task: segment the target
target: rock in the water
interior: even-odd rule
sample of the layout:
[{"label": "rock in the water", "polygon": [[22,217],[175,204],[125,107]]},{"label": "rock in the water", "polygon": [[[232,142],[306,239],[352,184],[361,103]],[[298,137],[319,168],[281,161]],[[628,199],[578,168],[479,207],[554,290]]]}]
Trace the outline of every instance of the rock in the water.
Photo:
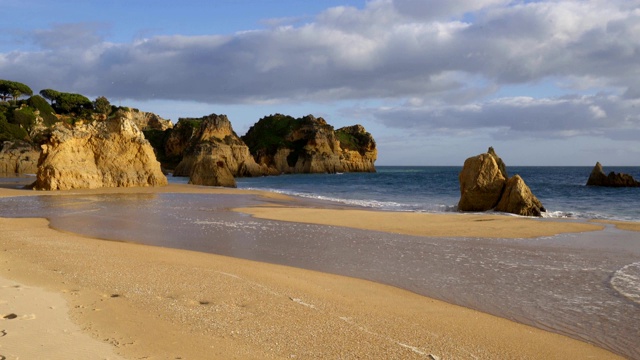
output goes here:
[{"label": "rock in the water", "polygon": [[466,159],[462,170],[459,175],[461,197],[458,204],[458,210],[463,211],[485,211],[493,209],[498,204],[504,188],[506,180],[494,156],[488,153],[485,153]]},{"label": "rock in the water", "polygon": [[[200,185],[236,187],[234,177],[267,175],[267,168],[259,166],[250,154],[249,149],[235,133],[226,115],[212,114],[198,119],[180,119],[166,145],[171,144],[173,154],[183,148],[183,158],[174,170],[174,176],[189,176],[192,184]],[[183,140],[188,137],[188,141],[185,145]]]},{"label": "rock in the water", "polygon": [[35,148],[30,144],[23,141],[4,141],[0,150],[0,173],[5,174],[35,174],[37,171],[38,160],[40,156],[40,150]]},{"label": "rock in the water", "polygon": [[372,135],[361,125],[353,125],[336,130],[336,135],[340,143],[341,152],[340,157],[340,162],[344,172],[375,172],[375,162],[377,158],[377,150],[376,143]]},{"label": "rock in the water", "polygon": [[215,156],[218,151],[207,144],[199,144],[196,149],[189,157],[194,161],[190,173],[190,178],[189,183],[199,185],[213,186],[236,187],[236,182],[234,176],[230,171],[224,158]]},{"label": "rock in the water", "polygon": [[459,175],[461,195],[458,205],[458,211],[486,211],[494,209],[498,211],[511,213],[526,216],[539,216],[546,211],[539,200],[534,196],[519,174],[507,179],[507,172],[505,164],[497,155],[491,146],[487,153],[466,159],[462,170]]},{"label": "rock in the water", "polygon": [[524,216],[541,216],[546,210],[536,196],[532,194],[530,189],[519,175],[515,175],[507,180],[505,188],[500,200],[495,209],[497,211],[511,213]]},{"label": "rock in the water", "polygon": [[322,118],[316,118],[310,115],[297,119],[280,114],[276,114],[260,119],[247,133],[243,139],[250,149],[257,163],[267,166],[274,173],[315,173],[358,172],[375,172],[374,164],[377,157],[376,144],[372,136],[359,125],[343,128],[336,131]]},{"label": "rock in the water", "polygon": [[48,140],[43,144],[34,188],[38,190],[62,190],[84,188],[151,186],[167,185],[167,181],[155,156],[153,149],[137,126],[126,118],[117,117],[102,121],[95,121],[90,124],[69,127],[61,123],[54,127]]},{"label": "rock in the water", "polygon": [[640,187],[640,182],[636,181],[631,175],[623,173],[619,173],[611,172],[607,175],[605,173],[601,164],[598,161],[595,166],[590,175],[586,185],[589,186],[620,187]]}]

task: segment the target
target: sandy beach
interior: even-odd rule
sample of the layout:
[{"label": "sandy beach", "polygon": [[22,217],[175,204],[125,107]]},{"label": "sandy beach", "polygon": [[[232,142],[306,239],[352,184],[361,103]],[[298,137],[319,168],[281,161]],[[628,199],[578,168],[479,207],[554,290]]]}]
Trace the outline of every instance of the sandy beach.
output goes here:
[{"label": "sandy beach", "polygon": [[[18,219],[0,218],[1,301],[0,354],[8,359],[37,357],[68,360],[70,352],[76,358],[117,359],[288,359],[333,358],[410,359],[614,359],[620,357],[590,344],[462,307],[448,304],[396,288],[367,281],[295,268],[190,251],[95,239],[51,229],[46,219]],[[296,200],[275,194],[171,184],[160,188],[104,189],[46,193],[12,189],[0,189],[0,196],[61,196],[77,194],[162,193],[206,193],[249,194],[268,197],[269,206],[237,209],[254,216],[285,221],[343,226],[421,236],[458,236],[522,238],[597,231],[603,229],[603,224],[541,221],[501,215],[474,215],[394,214],[348,209],[299,208]]]}]

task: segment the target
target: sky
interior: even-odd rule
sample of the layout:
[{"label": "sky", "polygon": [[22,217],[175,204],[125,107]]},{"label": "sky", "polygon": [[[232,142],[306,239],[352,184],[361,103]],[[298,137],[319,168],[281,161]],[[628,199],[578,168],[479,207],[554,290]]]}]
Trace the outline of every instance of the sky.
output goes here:
[{"label": "sky", "polygon": [[176,122],[180,117],[200,117],[214,113],[228,116],[236,133],[242,135],[263,116],[278,113],[299,117],[309,114],[323,118],[336,128],[359,123],[377,139],[378,165],[462,165],[466,158],[485,152],[491,145],[508,165],[569,165],[592,166],[598,161],[605,166],[640,165],[640,0],[547,1],[471,0],[211,0],[205,1],[125,0],[98,1],[88,0],[0,0],[0,78],[25,83],[36,93],[45,88],[82,94],[92,99],[105,95],[113,104],[137,108]]}]

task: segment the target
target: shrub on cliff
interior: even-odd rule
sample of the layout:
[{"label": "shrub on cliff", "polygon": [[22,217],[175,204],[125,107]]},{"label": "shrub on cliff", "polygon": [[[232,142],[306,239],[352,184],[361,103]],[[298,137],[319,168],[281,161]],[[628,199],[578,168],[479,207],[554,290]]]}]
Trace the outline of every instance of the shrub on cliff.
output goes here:
[{"label": "shrub on cliff", "polygon": [[9,123],[3,113],[0,113],[0,142],[6,141],[21,140],[25,140],[28,136],[27,132],[22,128],[18,125]]},{"label": "shrub on cliff", "polygon": [[40,95],[34,95],[27,100],[27,104],[31,107],[38,110],[40,117],[42,117],[45,126],[51,126],[57,122],[58,120],[55,115],[55,111],[51,105]]},{"label": "shrub on cliff", "polygon": [[111,112],[112,111],[112,107],[109,101],[106,97],[102,96],[99,96],[94,102],[94,108],[97,113],[103,114],[108,116]]}]

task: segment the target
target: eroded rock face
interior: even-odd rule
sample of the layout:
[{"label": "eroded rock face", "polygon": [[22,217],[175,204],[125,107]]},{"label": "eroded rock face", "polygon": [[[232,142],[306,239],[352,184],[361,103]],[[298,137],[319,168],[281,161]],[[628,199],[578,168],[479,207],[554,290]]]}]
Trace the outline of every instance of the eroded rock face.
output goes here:
[{"label": "eroded rock face", "polygon": [[209,144],[204,143],[196,145],[195,149],[186,159],[190,164],[190,184],[213,186],[236,187],[236,181],[227,164],[226,157],[220,155],[219,148],[213,147]]},{"label": "eroded rock face", "polygon": [[500,200],[495,209],[497,211],[511,213],[523,216],[541,216],[546,210],[536,196],[532,194],[530,189],[519,175],[515,175],[507,180],[505,188]]},{"label": "eroded rock face", "polygon": [[164,131],[173,127],[171,120],[164,119],[157,115],[153,113],[140,111],[136,109],[132,109],[126,110],[120,109],[116,115],[116,117],[125,118],[133,122],[139,129],[144,130],[151,129],[156,130],[160,130]]},{"label": "eroded rock face", "polygon": [[325,173],[348,172],[375,172],[374,164],[377,157],[376,143],[371,135],[360,125],[342,128],[337,131],[322,118],[316,118],[310,115],[297,119],[279,114],[263,118],[255,124],[243,138],[249,147],[257,162],[268,167],[271,173]]},{"label": "eroded rock face", "polygon": [[459,175],[459,179],[461,195],[458,205],[458,210],[463,211],[487,211],[493,209],[498,203],[503,192],[506,180],[497,162],[495,157],[488,153],[484,153],[473,157],[466,159],[462,170]]},{"label": "eroded rock face", "polygon": [[623,173],[619,173],[611,172],[607,175],[605,173],[601,164],[598,161],[595,166],[590,175],[586,185],[589,186],[620,187],[640,187],[640,182],[636,181],[631,175]]},{"label": "eroded rock face", "polygon": [[156,159],[153,149],[137,126],[126,118],[118,117],[102,121],[95,121],[90,124],[71,127],[58,123],[52,130],[49,139],[43,144],[34,188],[38,190],[61,190],[85,188],[152,186],[167,185],[167,180],[160,168],[160,164]]},{"label": "eroded rock face", "polygon": [[40,155],[40,150],[28,143],[21,141],[4,141],[0,150],[0,173],[5,174],[36,174],[38,162]]},{"label": "eroded rock face", "polygon": [[[259,176],[267,174],[267,169],[258,165],[250,154],[249,149],[235,133],[226,115],[213,114],[197,119],[180,119],[172,134],[176,132],[175,141],[171,142],[171,149],[176,153],[183,147],[183,158],[173,172],[175,176],[190,176],[190,183],[200,185],[236,187],[234,177]],[[188,142],[184,144],[184,138],[191,132]]]},{"label": "eroded rock face", "polygon": [[377,150],[376,143],[372,135],[366,131],[364,127],[360,125],[352,125],[354,126],[344,127],[337,130],[336,133],[340,142],[341,153],[340,156],[340,162],[344,172],[375,172],[375,162],[377,158]]},{"label": "eroded rock face", "polygon": [[492,148],[489,148],[488,152],[466,159],[462,170],[459,175],[461,195],[458,205],[458,211],[486,211],[494,209],[498,211],[511,213],[526,216],[540,216],[546,210],[538,199],[532,193],[530,189],[518,174],[506,180],[507,172],[505,165]]}]

